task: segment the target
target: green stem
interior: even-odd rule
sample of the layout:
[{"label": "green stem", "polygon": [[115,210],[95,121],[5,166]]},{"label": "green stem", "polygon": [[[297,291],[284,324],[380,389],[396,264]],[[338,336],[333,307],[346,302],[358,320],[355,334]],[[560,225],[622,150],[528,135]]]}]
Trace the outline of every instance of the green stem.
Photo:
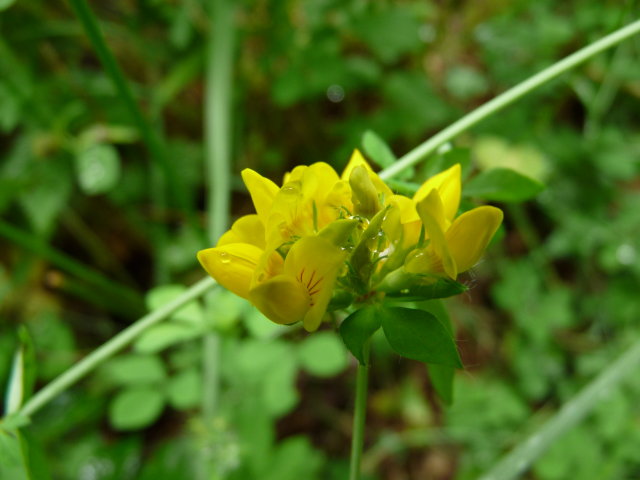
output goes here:
[{"label": "green stem", "polygon": [[48,260],[59,268],[98,288],[106,295],[110,296],[112,300],[118,301],[128,308],[132,316],[141,314],[144,310],[144,303],[140,294],[134,290],[114,282],[98,272],[87,267],[71,257],[58,251],[36,237],[15,227],[8,223],[0,220],[0,235]]},{"label": "green stem", "polygon": [[[231,130],[232,120],[231,110],[232,96],[233,56],[235,36],[234,6],[230,0],[212,0],[212,15],[206,73],[205,128],[206,161],[207,209],[207,232],[209,241],[214,242],[228,229],[230,198]],[[217,408],[219,391],[220,340],[217,332],[213,331],[206,334],[203,339],[203,383],[202,412],[205,424],[208,428],[212,425]],[[212,478],[215,470],[212,452],[203,454],[203,478]],[[215,315],[214,299],[210,294],[206,299],[206,308],[210,315]]]},{"label": "green stem", "polygon": [[184,305],[200,296],[215,285],[215,281],[208,277],[200,281],[174,300],[144,316],[88,355],[68,370],[63,373],[35,394],[15,415],[27,417],[32,415],[55,397],[77,382],[87,374],[116,353],[124,348],[146,329],[166,318]]},{"label": "green stem", "polygon": [[390,178],[424,158],[435,151],[439,147],[469,128],[505,107],[526,94],[599,53],[640,32],[640,19],[610,34],[570,55],[491,100],[452,124],[403,156],[394,164],[380,172],[380,178],[385,179]]},{"label": "green stem", "polygon": [[358,362],[357,373],[355,407],[353,423],[349,480],[360,480],[361,461],[364,441],[364,434],[366,415],[367,396],[369,361],[369,342],[364,347],[364,359],[367,364],[363,365]]},{"label": "green stem", "polygon": [[557,413],[508,454],[479,480],[507,480],[516,478],[520,475],[563,434],[583,419],[598,403],[604,397],[620,384],[622,380],[632,374],[636,374],[640,365],[640,341],[633,345],[611,365],[563,406]]}]

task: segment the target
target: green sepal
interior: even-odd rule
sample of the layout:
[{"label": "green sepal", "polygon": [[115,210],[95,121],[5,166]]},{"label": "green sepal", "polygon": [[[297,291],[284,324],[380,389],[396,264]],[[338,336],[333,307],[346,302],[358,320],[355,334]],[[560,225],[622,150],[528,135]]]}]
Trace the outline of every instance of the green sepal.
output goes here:
[{"label": "green sepal", "polygon": [[357,219],[338,219],[329,224],[318,233],[318,237],[321,237],[329,241],[334,245],[342,247],[346,246],[351,235],[359,222]]},{"label": "green sepal", "polygon": [[352,304],[354,299],[354,295],[344,290],[338,290],[334,292],[327,308],[327,311],[331,311],[342,310],[346,308]]},{"label": "green sepal", "polygon": [[391,307],[385,306],[378,309],[376,313],[380,317],[383,330],[390,345],[395,352],[404,357],[430,364],[445,365],[451,367],[462,368],[462,363],[454,341],[447,329],[436,317],[427,311],[400,307]]},{"label": "green sepal", "polygon": [[344,320],[340,326],[339,332],[346,346],[362,365],[367,365],[365,351],[365,346],[371,337],[381,326],[381,320],[378,314],[378,308],[372,306],[368,306],[355,311]]},{"label": "green sepal", "polygon": [[422,274],[413,274],[405,271],[404,268],[399,268],[386,276],[375,288],[378,291],[386,293],[386,296],[398,301],[418,301],[442,298],[445,298],[463,293],[469,289],[465,285],[446,277],[436,276],[430,276]]}]

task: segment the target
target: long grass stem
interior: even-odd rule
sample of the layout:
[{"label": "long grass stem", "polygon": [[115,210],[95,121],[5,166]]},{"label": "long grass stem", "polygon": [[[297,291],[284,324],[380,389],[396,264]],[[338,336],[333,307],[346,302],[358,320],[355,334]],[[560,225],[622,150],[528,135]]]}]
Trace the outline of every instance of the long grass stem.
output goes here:
[{"label": "long grass stem", "polygon": [[423,159],[464,131],[509,105],[521,97],[601,52],[640,32],[640,19],[610,34],[566,57],[508,90],[474,110],[424,142],[403,156],[394,164],[380,172],[380,177],[384,179],[392,177]]}]

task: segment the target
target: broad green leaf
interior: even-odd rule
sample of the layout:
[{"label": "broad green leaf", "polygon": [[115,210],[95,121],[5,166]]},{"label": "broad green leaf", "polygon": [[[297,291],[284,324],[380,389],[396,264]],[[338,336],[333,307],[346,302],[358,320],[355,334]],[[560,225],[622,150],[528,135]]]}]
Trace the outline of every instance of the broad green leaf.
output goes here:
[{"label": "broad green leaf", "polygon": [[522,202],[530,199],[534,197],[544,189],[544,185],[537,181],[529,177],[523,175],[513,170],[505,168],[496,168],[481,173],[469,181],[464,186],[463,194],[467,196],[481,198],[487,200],[511,203]]},{"label": "broad green leaf", "polygon": [[88,195],[95,195],[108,192],[116,186],[120,178],[120,173],[121,169],[119,156],[117,151],[112,144],[98,143],[92,145],[87,148],[80,151],[76,157],[76,170],[79,184],[82,191]]},{"label": "broad green leaf", "polygon": [[20,434],[18,430],[6,431],[0,428],[0,478],[9,480],[33,480],[28,469],[28,462],[24,455],[24,451],[21,444]]},{"label": "broad green leaf", "polygon": [[68,200],[71,193],[73,178],[70,174],[70,170],[64,158],[54,157],[46,160],[33,161],[29,166],[26,179],[19,196],[18,201],[33,229],[39,234],[48,234],[61,211],[68,205]]},{"label": "broad green leaf", "polygon": [[277,444],[271,457],[269,467],[265,469],[264,473],[260,475],[261,480],[292,480],[309,479],[328,478],[321,474],[324,462],[324,458],[321,452],[313,447],[308,438],[301,436],[293,436],[285,439]]},{"label": "broad green leaf", "polygon": [[135,387],[123,390],[114,398],[109,407],[109,418],[113,427],[118,430],[135,430],[144,428],[152,424],[160,415],[164,408],[165,400],[164,396],[157,388],[143,387]]},{"label": "broad green leaf", "polygon": [[110,381],[123,385],[135,385],[159,383],[163,381],[166,377],[166,371],[163,363],[158,356],[148,355],[129,354],[114,358],[104,365],[103,371]]},{"label": "broad green leaf", "polygon": [[362,365],[367,363],[365,357],[364,350],[364,346],[370,338],[381,326],[381,320],[375,307],[364,307],[352,313],[344,320],[340,326],[340,334],[346,346]]},{"label": "broad green leaf", "polygon": [[[452,405],[454,396],[453,382],[454,383],[455,370],[451,367],[443,365],[432,364],[427,366],[427,370],[432,384],[436,392],[446,405]],[[439,300],[431,300],[426,302],[421,302],[420,307],[434,315],[446,329],[450,336],[455,337],[452,324],[446,308],[443,301]]]},{"label": "broad green leaf", "polygon": [[384,333],[394,351],[402,356],[427,363],[439,364],[454,367],[462,367],[462,365],[454,340],[437,318],[429,312],[401,307],[381,307],[379,311]]},{"label": "broad green leaf", "polygon": [[390,148],[378,134],[371,130],[367,130],[363,135],[362,140],[362,146],[364,151],[369,158],[380,167],[385,168],[389,167],[398,160]]},{"label": "broad green leaf", "polygon": [[285,362],[272,366],[265,374],[263,378],[262,390],[264,405],[267,411],[273,416],[278,417],[288,413],[295,407],[299,400],[299,395],[295,383],[298,371],[298,367],[295,362]]},{"label": "broad green leaf", "polygon": [[455,373],[455,369],[450,366],[435,364],[429,364],[427,367],[428,374],[435,391],[445,404],[450,405],[453,403],[453,384]]},{"label": "broad green leaf", "polygon": [[298,356],[301,366],[310,373],[322,377],[328,377],[333,376],[341,372],[347,365],[347,355],[343,344],[337,336],[331,332],[320,332],[309,336],[302,342],[298,345]]},{"label": "broad green leaf", "polygon": [[157,353],[173,345],[181,343],[190,340],[199,336],[203,333],[202,329],[195,327],[178,323],[166,323],[152,326],[142,334],[134,344],[134,351],[141,353]]},{"label": "broad green leaf", "polygon": [[175,409],[183,410],[196,407],[200,403],[202,396],[202,379],[198,368],[191,368],[177,374],[169,380],[167,393],[169,402]]}]

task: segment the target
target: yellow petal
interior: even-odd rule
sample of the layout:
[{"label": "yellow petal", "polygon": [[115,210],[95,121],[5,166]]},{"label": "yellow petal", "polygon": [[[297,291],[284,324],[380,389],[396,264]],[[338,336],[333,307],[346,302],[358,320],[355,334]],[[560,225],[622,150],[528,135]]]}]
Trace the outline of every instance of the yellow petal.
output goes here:
[{"label": "yellow petal", "polygon": [[328,306],[338,274],[343,266],[347,253],[327,240],[321,237],[312,236],[303,238],[294,244],[286,257],[284,267],[284,273],[296,279],[308,292],[310,299],[310,307],[303,320],[304,328],[309,331],[315,331],[320,324]]},{"label": "yellow petal", "polygon": [[274,322],[280,324],[289,324],[302,321],[310,306],[310,297],[306,288],[293,277],[289,275],[279,275],[272,278],[252,289],[249,293],[249,299],[265,316]]},{"label": "yellow petal", "polygon": [[443,204],[437,189],[432,189],[425,198],[418,202],[416,206],[417,211],[425,227],[426,232],[430,240],[430,245],[441,260],[445,271],[448,276],[455,279],[457,275],[457,267],[454,260],[449,251],[445,237],[444,231],[446,227],[446,221]]},{"label": "yellow petal", "polygon": [[206,271],[211,276],[221,285],[236,294],[244,298],[248,298],[249,287],[254,273],[263,251],[254,245],[243,243],[233,243],[224,245],[219,247],[211,248],[199,251],[197,255],[198,260]]},{"label": "yellow petal", "polygon": [[369,173],[374,171],[358,149],[355,149],[352,154],[350,159],[347,165],[343,171],[341,177],[342,180],[349,180],[353,169],[358,166],[363,166]]},{"label": "yellow petal", "polygon": [[229,231],[222,235],[217,244],[217,246],[233,243],[249,243],[263,249],[265,248],[265,229],[263,224],[258,215],[251,214],[243,216],[236,220]]},{"label": "yellow petal", "polygon": [[302,177],[308,166],[304,165],[297,166],[290,172],[285,173],[283,181],[283,185],[292,181],[301,181]]},{"label": "yellow petal", "polygon": [[302,190],[302,185],[300,181],[291,181],[283,186],[273,200],[266,224],[266,233],[267,249],[277,248],[282,244],[291,241],[293,237],[298,237],[314,234],[314,223],[312,202],[305,200]]},{"label": "yellow petal", "polygon": [[329,192],[322,202],[317,205],[318,213],[318,227],[322,228],[342,215],[350,215],[354,210],[351,198],[352,194],[349,184],[345,181],[339,180],[334,184]]},{"label": "yellow petal", "polygon": [[278,186],[273,182],[265,177],[250,169],[244,169],[241,173],[244,182],[251,196],[254,206],[259,217],[265,221],[267,217],[273,201],[279,190]]},{"label": "yellow petal", "polygon": [[445,218],[451,223],[459,208],[461,191],[461,168],[460,164],[456,164],[448,169],[430,178],[418,189],[413,198],[416,203],[420,202],[423,199],[433,190],[437,190],[441,198],[444,208]]},{"label": "yellow petal", "polygon": [[503,213],[500,209],[490,206],[482,206],[464,213],[456,219],[446,233],[446,239],[451,254],[455,261],[459,272],[463,272],[474,266],[478,261],[503,220]]}]

